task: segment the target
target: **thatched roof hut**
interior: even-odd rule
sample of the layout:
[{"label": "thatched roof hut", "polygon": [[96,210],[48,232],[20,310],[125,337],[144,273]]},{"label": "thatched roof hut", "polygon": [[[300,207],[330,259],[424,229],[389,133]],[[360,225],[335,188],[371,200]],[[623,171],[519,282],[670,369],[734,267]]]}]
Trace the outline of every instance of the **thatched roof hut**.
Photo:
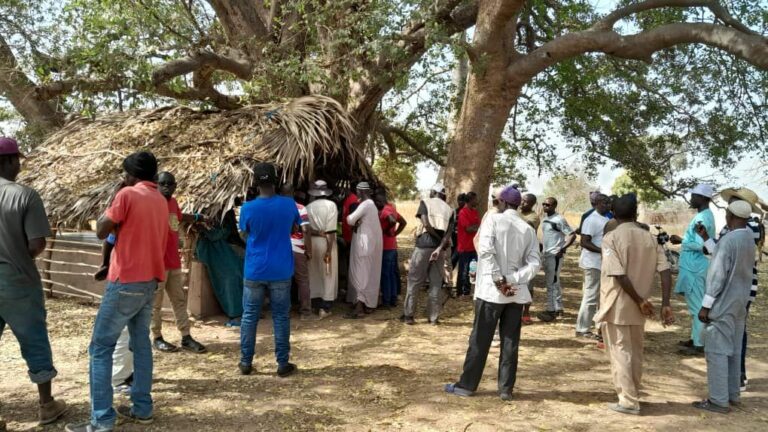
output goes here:
[{"label": "thatched roof hut", "polygon": [[274,162],[282,171],[283,178],[301,184],[321,177],[333,185],[357,178],[372,178],[372,173],[361,152],[347,143],[353,135],[353,122],[338,102],[324,96],[308,96],[282,103],[249,106],[236,110],[220,112],[203,112],[184,107],[170,107],[151,110],[137,110],[114,114],[94,119],[77,119],[50,136],[27,160],[19,181],[34,188],[42,195],[51,219],[61,226],[81,227],[99,216],[106,206],[120,178],[122,159],[130,153],[141,150],[151,151],[157,156],[161,170],[172,172],[177,177],[178,187],[176,196],[185,211],[194,211],[213,216],[230,209],[236,196],[244,196],[252,181],[252,165],[258,161]]}]

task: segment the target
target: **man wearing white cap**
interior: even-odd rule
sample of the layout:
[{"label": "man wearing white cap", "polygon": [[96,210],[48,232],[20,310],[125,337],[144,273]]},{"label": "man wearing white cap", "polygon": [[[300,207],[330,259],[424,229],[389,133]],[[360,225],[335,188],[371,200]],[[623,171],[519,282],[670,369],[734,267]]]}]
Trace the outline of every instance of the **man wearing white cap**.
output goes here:
[{"label": "man wearing white cap", "polygon": [[709,267],[706,280],[706,290],[698,316],[699,321],[705,324],[702,333],[706,356],[709,397],[692,405],[697,408],[719,413],[726,413],[730,411],[730,405],[738,405],[740,401],[739,381],[741,374],[740,360],[742,340],[746,316],[746,306],[749,300],[755,247],[751,231],[746,225],[751,214],[751,205],[744,201],[735,201],[729,205],[726,214],[726,221],[730,231],[720,239]]},{"label": "man wearing white cap", "polygon": [[694,355],[699,355],[703,353],[703,344],[701,340],[702,323],[695,318],[701,306],[705,288],[705,282],[709,260],[704,253],[704,241],[697,233],[697,226],[701,224],[710,236],[714,236],[715,230],[714,216],[709,206],[714,190],[712,186],[701,183],[691,190],[690,207],[696,209],[698,213],[691,221],[682,239],[677,234],[670,237],[672,244],[682,244],[679,265],[679,273],[675,288],[676,293],[685,295],[689,313],[692,319],[692,324],[690,340],[681,342],[681,354]]},{"label": "man wearing white cap", "polygon": [[402,320],[407,324],[411,325],[415,323],[414,314],[416,309],[418,289],[428,280],[429,284],[428,305],[429,323],[438,325],[441,303],[439,298],[443,280],[442,271],[444,264],[445,256],[442,252],[448,247],[454,224],[453,210],[445,201],[445,188],[440,182],[432,187],[430,198],[421,201],[416,215],[422,223],[410,261],[407,285],[407,289]]},{"label": "man wearing white cap", "polygon": [[[752,213],[762,214],[762,210],[758,205],[759,199],[756,193],[749,189],[745,188],[734,189],[734,187],[720,191],[721,198],[730,204],[737,201],[744,201],[749,203],[752,209]],[[747,333],[746,324],[742,342],[741,363],[741,380],[740,390],[745,392],[747,384],[746,367]],[[705,229],[700,226],[696,232],[705,240],[704,247],[705,253],[712,255],[716,249],[718,239],[710,238]],[[761,230],[761,222],[756,218],[750,218],[747,223],[747,227],[751,230],[755,244],[759,246],[762,235]],[[750,299],[747,305],[747,315],[748,315],[751,303],[755,300],[758,286],[758,263],[755,259],[750,294]],[[720,232],[719,237],[721,238],[731,230],[727,225]]]}]

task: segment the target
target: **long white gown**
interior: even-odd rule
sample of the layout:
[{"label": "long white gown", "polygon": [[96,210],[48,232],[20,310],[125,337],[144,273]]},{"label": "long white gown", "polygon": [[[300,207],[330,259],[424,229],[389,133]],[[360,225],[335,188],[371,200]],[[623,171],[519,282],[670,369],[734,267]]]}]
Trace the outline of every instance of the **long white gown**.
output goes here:
[{"label": "long white gown", "polygon": [[379,297],[381,270],[383,250],[383,238],[377,208],[370,198],[361,203],[355,211],[347,217],[347,222],[352,226],[360,222],[359,226],[353,236],[350,255],[349,284],[350,288],[354,293],[354,300],[364,303],[369,308],[377,307]]}]

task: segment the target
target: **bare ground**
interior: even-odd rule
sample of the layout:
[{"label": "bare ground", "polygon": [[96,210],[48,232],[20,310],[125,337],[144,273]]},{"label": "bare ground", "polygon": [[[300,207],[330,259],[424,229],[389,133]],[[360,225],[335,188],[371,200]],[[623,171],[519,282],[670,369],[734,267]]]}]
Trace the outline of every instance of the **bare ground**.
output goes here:
[{"label": "bare ground", "polygon": [[[399,323],[400,310],[380,310],[363,320],[351,321],[340,319],[344,309],[339,305],[330,319],[316,322],[292,321],[292,358],[301,371],[288,379],[276,378],[270,319],[261,322],[254,376],[238,375],[238,332],[215,323],[196,323],[192,333],[210,348],[209,354],[176,353],[155,355],[155,423],[149,427],[125,426],[122,430],[173,431],[322,431],[326,430],[485,431],[507,430],[516,431],[659,431],[698,430],[768,431],[768,368],[766,338],[766,293],[759,296],[750,318],[749,389],[743,396],[743,406],[727,416],[700,412],[689,405],[706,394],[706,366],[703,358],[685,358],[676,354],[675,341],[685,339],[689,319],[682,302],[674,301],[679,325],[665,329],[656,321],[648,323],[642,417],[628,416],[607,411],[606,404],[615,400],[607,358],[593,343],[573,338],[575,314],[580,298],[581,275],[572,252],[563,271],[567,317],[555,324],[536,323],[523,329],[515,401],[504,403],[495,395],[498,349],[493,347],[478,396],[464,399],[442,393],[443,385],[456,379],[460,373],[473,315],[470,303],[448,301],[441,326],[428,326],[423,318],[413,327]],[[60,298],[48,302],[50,335],[59,376],[55,382],[55,395],[73,407],[64,421],[82,420],[88,416],[88,343],[96,307]],[[26,369],[13,336],[7,331],[0,345],[0,412],[11,431],[62,430],[63,422],[44,428],[35,427],[36,393],[26,377]],[[178,337],[171,322],[165,322],[167,339],[177,341]],[[763,266],[762,283],[765,287],[768,267]],[[401,260],[411,251],[403,249]],[[543,298],[539,287],[536,300]],[[117,396],[116,403],[126,402]]]}]

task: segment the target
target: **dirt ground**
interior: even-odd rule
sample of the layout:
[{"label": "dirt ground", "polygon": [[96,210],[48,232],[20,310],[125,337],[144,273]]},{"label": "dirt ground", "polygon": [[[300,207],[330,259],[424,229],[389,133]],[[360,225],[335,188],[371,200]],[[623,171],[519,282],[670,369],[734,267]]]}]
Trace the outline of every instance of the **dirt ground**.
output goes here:
[{"label": "dirt ground", "polygon": [[[706,367],[704,359],[677,356],[675,342],[686,338],[689,319],[680,298],[674,302],[679,324],[665,329],[656,321],[647,323],[647,334],[642,417],[627,416],[607,410],[605,404],[616,401],[606,356],[594,343],[573,338],[575,316],[580,298],[581,274],[576,264],[576,251],[570,253],[563,275],[567,317],[553,324],[537,323],[523,328],[517,384],[512,402],[503,402],[495,395],[498,348],[492,349],[478,396],[464,399],[443,393],[443,384],[456,380],[462,367],[473,316],[471,303],[448,301],[440,326],[427,325],[423,313],[414,327],[399,323],[400,310],[380,310],[363,320],[351,321],[340,318],[346,308],[338,305],[328,320],[308,322],[292,320],[292,359],[301,371],[288,379],[276,378],[270,315],[260,325],[254,376],[240,376],[237,369],[239,346],[238,331],[213,322],[195,324],[193,334],[211,349],[201,356],[188,353],[156,354],[153,395],[155,402],[155,423],[149,427],[125,426],[121,430],[174,431],[392,431],[594,431],[682,431],[689,430],[768,431],[768,357],[765,292],[758,296],[749,321],[749,390],[743,396],[743,406],[727,416],[700,412],[689,405],[706,394]],[[60,373],[54,387],[55,395],[72,406],[65,421],[45,428],[36,428],[36,394],[28,379],[14,336],[7,331],[0,345],[0,413],[11,431],[62,430],[64,422],[85,419],[88,414],[88,343],[97,307],[59,298],[48,302],[49,324],[55,362]],[[179,338],[170,320],[165,323],[166,338],[177,343]],[[543,299],[542,277],[536,278],[536,301]],[[761,286],[768,286],[768,265],[762,265]],[[402,249],[400,259],[406,259],[411,250]],[[118,396],[115,403],[126,402]]]}]

